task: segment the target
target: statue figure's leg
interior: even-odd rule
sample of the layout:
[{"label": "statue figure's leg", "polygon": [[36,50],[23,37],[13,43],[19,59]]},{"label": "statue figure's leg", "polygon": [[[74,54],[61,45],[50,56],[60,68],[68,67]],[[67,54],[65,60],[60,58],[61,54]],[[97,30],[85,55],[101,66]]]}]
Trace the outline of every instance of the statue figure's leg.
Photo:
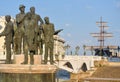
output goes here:
[{"label": "statue figure's leg", "polygon": [[49,44],[50,50],[50,64],[53,64],[54,63],[53,56],[53,46],[54,48],[53,43],[51,43]]},{"label": "statue figure's leg", "polygon": [[6,56],[6,62],[4,63],[8,64],[11,64],[12,63],[11,58],[11,42],[6,42],[6,53],[7,51]]},{"label": "statue figure's leg", "polygon": [[44,60],[44,64],[47,64],[48,58],[48,43],[45,43],[45,51]]},{"label": "statue figure's leg", "polygon": [[38,54],[42,55],[43,53],[43,46],[42,42],[39,42],[39,49],[40,53]]},{"label": "statue figure's leg", "polygon": [[34,55],[35,51],[30,51],[30,64],[33,65],[34,63]]},{"label": "statue figure's leg", "polygon": [[25,49],[24,54],[24,61],[20,64],[28,64],[28,47],[29,46],[25,45],[25,47],[24,51]]},{"label": "statue figure's leg", "polygon": [[22,39],[20,38],[19,37],[17,41],[19,42],[16,42],[16,47],[17,49],[16,54],[21,54],[21,45]]}]

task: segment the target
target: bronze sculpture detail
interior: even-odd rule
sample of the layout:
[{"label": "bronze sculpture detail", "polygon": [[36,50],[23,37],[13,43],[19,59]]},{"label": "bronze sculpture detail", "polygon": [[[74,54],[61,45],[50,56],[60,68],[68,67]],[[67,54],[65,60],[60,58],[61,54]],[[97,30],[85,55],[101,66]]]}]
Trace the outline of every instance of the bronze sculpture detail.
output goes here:
[{"label": "bronze sculpture detail", "polygon": [[11,21],[11,16],[10,15],[6,15],[5,18],[5,19],[7,23],[6,23],[4,31],[1,33],[0,32],[0,37],[3,36],[5,36],[5,40],[6,50],[6,59],[5,63],[7,64],[11,64],[12,63],[11,58],[11,45],[13,42],[13,32],[14,34],[13,29],[13,23]]},{"label": "bronze sculpture detail", "polygon": [[[49,18],[47,17],[44,18],[45,24],[42,25],[44,37],[45,41],[44,39],[45,45],[45,51],[44,60],[44,64],[47,64],[48,60],[48,54],[50,58],[50,64],[54,64],[53,57],[53,52],[54,44],[54,40],[53,36],[55,31],[54,26],[55,25],[49,22]],[[51,52],[48,52],[49,51]]]},{"label": "bronze sculpture detail", "polygon": [[24,49],[25,47],[24,51],[25,49],[24,54],[24,62],[21,64],[28,64],[28,52],[30,56],[30,64],[34,64],[34,60],[35,48],[35,27],[34,29],[35,22],[32,18],[32,15],[29,11],[26,15],[26,20],[24,22],[24,31],[25,29],[24,37],[25,41],[24,39]]},{"label": "bronze sculpture detail", "polygon": [[[14,54],[20,54],[22,53],[22,49],[20,48],[23,48],[24,59],[24,61],[20,64],[28,64],[28,55],[30,55],[30,64],[34,64],[34,55],[37,54],[38,54],[38,49],[40,52],[39,54],[42,55],[43,51],[43,42],[45,45],[45,49],[44,60],[44,64],[47,64],[48,60],[48,56],[50,59],[50,64],[54,64],[53,55],[54,44],[54,40],[53,36],[58,34],[59,32],[63,30],[64,29],[62,29],[55,31],[54,24],[49,22],[49,17],[45,17],[43,22],[42,18],[37,14],[35,12],[35,7],[30,7],[30,12],[29,12],[25,14],[25,7],[24,5],[20,5],[19,7],[20,13],[16,15],[16,19],[14,23],[14,25],[11,21],[11,17],[10,15],[6,15],[5,18],[7,23],[6,24],[4,31],[1,34],[0,32],[0,36],[5,36],[6,52],[7,52],[6,59],[6,63],[11,63],[11,45],[13,42],[14,41]],[[14,27],[16,27],[15,29],[14,31]],[[44,23],[45,21],[45,25]],[[14,36],[14,40],[13,39]],[[23,43],[23,47],[22,46]],[[15,25],[17,26],[14,26]]]},{"label": "bronze sculpture detail", "polygon": [[[20,5],[19,7],[20,13],[16,15],[16,20],[17,28],[15,32],[14,41],[14,45],[15,49],[14,47],[15,51],[14,49],[15,53],[16,54],[21,54],[21,49],[22,45],[21,47],[23,37],[24,35],[24,28],[23,24],[25,19],[25,6],[24,5]],[[23,44],[24,46],[24,43]]]},{"label": "bronze sculpture detail", "polygon": [[38,48],[40,51],[39,55],[40,54],[41,55],[43,51],[41,50],[43,49],[42,47],[42,43],[41,40],[42,42],[41,37],[42,30],[41,32],[40,28],[43,23],[43,21],[41,17],[39,16],[41,15],[36,14],[35,11],[35,7],[30,7],[30,11],[32,15],[32,18],[35,22],[34,26],[35,28],[35,54],[38,54]]}]

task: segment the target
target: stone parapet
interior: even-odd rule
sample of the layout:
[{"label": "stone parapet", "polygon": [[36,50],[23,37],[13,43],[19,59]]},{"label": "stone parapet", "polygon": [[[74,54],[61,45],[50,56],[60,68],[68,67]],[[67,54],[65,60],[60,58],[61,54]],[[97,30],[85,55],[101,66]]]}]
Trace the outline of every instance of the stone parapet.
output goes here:
[{"label": "stone parapet", "polygon": [[26,65],[12,64],[0,64],[0,73],[26,73],[24,74],[29,73],[33,73],[31,74],[36,73],[53,73],[57,70],[56,66],[52,65]]}]

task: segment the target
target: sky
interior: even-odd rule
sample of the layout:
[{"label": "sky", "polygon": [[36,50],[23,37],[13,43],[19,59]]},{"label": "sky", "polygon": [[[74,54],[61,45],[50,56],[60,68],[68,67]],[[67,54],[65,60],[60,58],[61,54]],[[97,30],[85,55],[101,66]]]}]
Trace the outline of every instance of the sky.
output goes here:
[{"label": "sky", "polygon": [[105,44],[112,45],[120,45],[120,0],[2,0],[0,4],[0,16],[10,15],[13,17],[15,17],[19,12],[19,5],[23,4],[26,6],[25,11],[25,12],[29,12],[29,8],[33,5],[36,9],[36,13],[40,15],[43,20],[45,16],[48,16],[50,18],[50,22],[54,24],[56,30],[60,29],[64,29],[60,34],[59,32],[60,37],[61,37],[67,42],[64,44],[69,44],[73,50],[76,46],[80,46],[80,50],[81,49],[83,45],[93,46],[95,45],[99,45],[98,39],[93,37],[89,34],[91,33],[95,33],[99,32],[100,29],[99,28],[96,24],[97,21],[100,21],[100,17],[102,17],[103,21],[107,22],[107,26],[109,26],[107,30],[107,32],[113,33],[113,37],[111,38],[105,39]]}]

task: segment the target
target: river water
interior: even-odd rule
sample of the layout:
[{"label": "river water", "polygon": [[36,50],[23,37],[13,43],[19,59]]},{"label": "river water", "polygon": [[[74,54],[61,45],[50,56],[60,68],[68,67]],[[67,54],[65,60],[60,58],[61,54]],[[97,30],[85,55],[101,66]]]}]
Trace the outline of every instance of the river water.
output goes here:
[{"label": "river water", "polygon": [[61,79],[67,80],[70,79],[70,73],[65,70],[60,69],[60,71],[59,69],[56,73],[56,78]]},{"label": "river water", "polygon": [[120,58],[118,57],[109,57],[108,60],[110,62],[120,62]]}]

